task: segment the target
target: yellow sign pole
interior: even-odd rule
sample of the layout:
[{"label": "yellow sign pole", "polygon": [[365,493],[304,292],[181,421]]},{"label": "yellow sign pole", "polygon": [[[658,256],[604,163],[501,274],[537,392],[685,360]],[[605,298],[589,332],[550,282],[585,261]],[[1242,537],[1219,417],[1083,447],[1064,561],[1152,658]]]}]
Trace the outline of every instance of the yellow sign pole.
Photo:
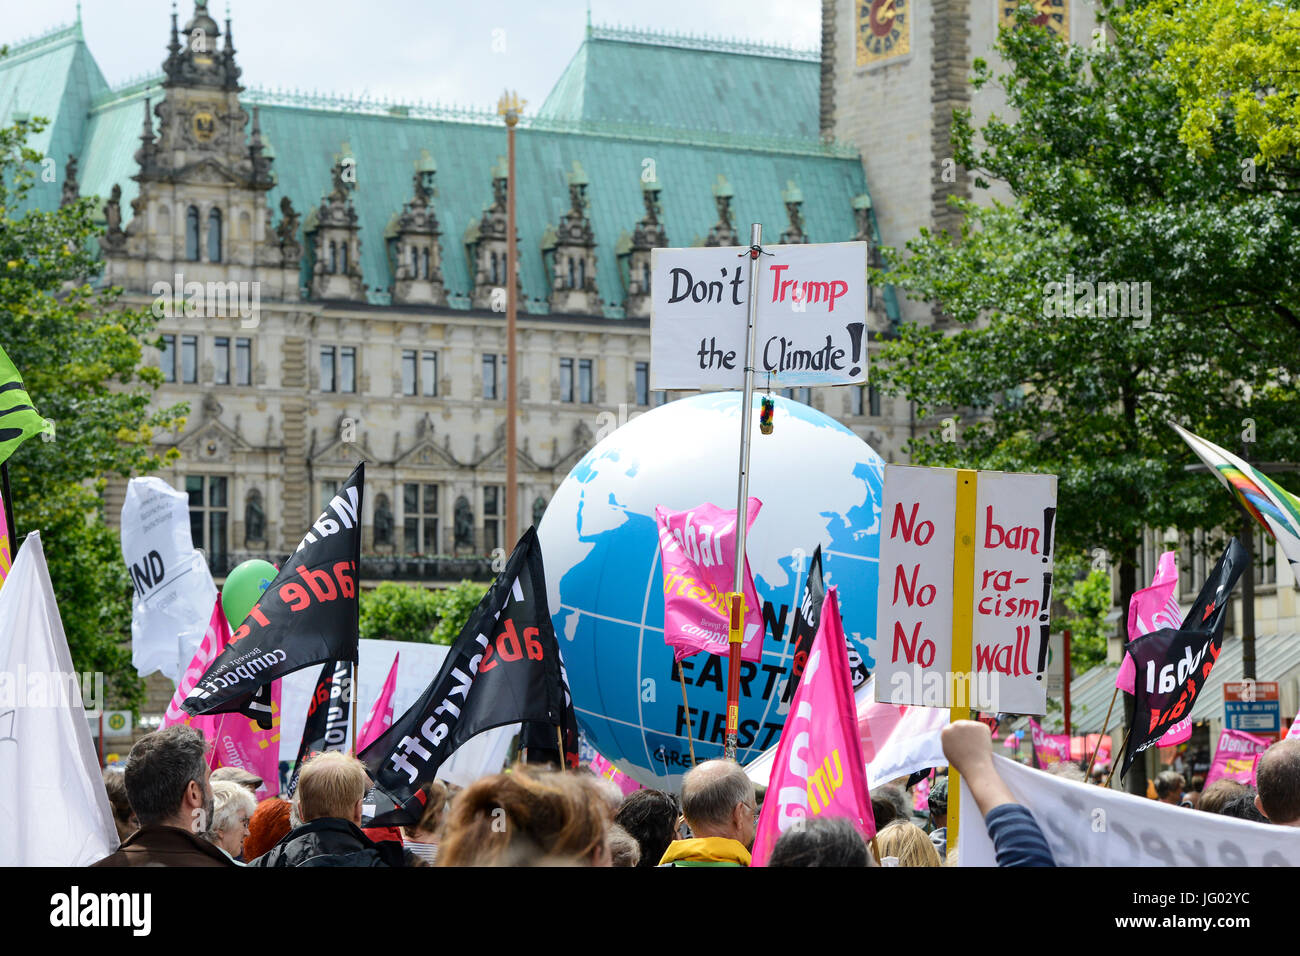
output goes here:
[{"label": "yellow sign pole", "polygon": [[[977,519],[976,510],[977,471],[962,469],[957,471],[956,490],[954,569],[953,574],[953,607],[950,691],[952,703],[950,717],[952,721],[969,719],[972,678],[972,642],[975,544]],[[955,768],[949,767],[948,779],[947,849],[950,854],[956,851],[960,812],[960,778]]]}]

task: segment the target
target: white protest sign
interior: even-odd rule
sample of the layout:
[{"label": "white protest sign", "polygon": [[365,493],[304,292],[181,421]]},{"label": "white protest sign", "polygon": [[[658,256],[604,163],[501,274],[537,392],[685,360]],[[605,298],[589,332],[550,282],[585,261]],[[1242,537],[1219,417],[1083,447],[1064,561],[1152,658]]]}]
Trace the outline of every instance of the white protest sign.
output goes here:
[{"label": "white protest sign", "polygon": [[[861,384],[867,380],[866,303],[866,244],[862,242],[765,246],[759,261],[758,301],[755,331],[755,382],[779,387]],[[750,270],[748,249],[740,247],[661,248],[652,251],[651,388],[658,389],[739,388],[743,386]]]},{"label": "white protest sign", "polygon": [[142,678],[158,669],[175,684],[179,684],[183,671],[193,658],[204,635],[218,593],[203,555],[193,547],[187,494],[175,490],[159,477],[143,477],[130,480],[121,514],[121,540],[124,559],[134,587],[132,625],[132,661]]},{"label": "white protest sign", "polygon": [[[886,465],[884,483],[877,620],[877,699],[887,703],[936,707],[968,706],[990,712],[1044,714],[1046,707],[1045,679],[1056,495],[1056,477]],[[971,659],[953,661],[954,614],[971,621]],[[970,607],[954,607],[957,567],[971,568],[971,577],[963,583],[972,595]],[[965,496],[967,513],[958,515],[958,474],[975,476],[975,494]],[[970,673],[970,682],[955,686],[953,673]],[[957,537],[959,522],[975,532]]]},{"label": "white protest sign", "polygon": [[[1058,866],[1173,866],[1206,867],[1233,866],[1300,866],[1300,829],[1264,824],[1173,806],[1142,797],[1065,779],[994,755],[995,768],[1018,802],[1029,809],[1041,829]],[[961,817],[958,835],[959,866],[997,866],[993,845],[965,780],[961,780]]]}]

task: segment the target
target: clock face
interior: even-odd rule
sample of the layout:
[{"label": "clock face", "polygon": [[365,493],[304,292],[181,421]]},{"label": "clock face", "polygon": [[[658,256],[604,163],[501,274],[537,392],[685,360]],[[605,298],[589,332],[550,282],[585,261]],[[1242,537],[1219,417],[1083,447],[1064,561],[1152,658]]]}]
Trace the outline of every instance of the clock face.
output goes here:
[{"label": "clock face", "polygon": [[196,140],[201,143],[209,142],[214,138],[216,130],[216,123],[214,115],[210,111],[203,110],[195,114],[193,118],[193,131]]},{"label": "clock face", "polygon": [[[1069,0],[1030,0],[1037,14],[1031,21],[1034,25],[1046,27],[1050,32],[1064,40],[1069,41]],[[1013,28],[1016,23],[1016,11],[1022,0],[999,0],[999,26]]]},{"label": "clock face", "polygon": [[862,66],[905,54],[910,50],[910,21],[909,0],[857,0],[857,65]]}]

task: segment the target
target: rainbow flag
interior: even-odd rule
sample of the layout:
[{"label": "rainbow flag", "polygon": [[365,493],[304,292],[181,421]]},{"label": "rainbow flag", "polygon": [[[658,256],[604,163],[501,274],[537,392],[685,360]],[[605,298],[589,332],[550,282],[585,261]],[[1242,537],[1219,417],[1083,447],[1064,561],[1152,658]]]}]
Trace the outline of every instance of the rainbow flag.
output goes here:
[{"label": "rainbow flag", "polygon": [[10,540],[10,532],[7,525],[7,521],[2,498],[0,498],[0,586],[2,586],[5,579],[8,575],[12,564],[12,546]]},{"label": "rainbow flag", "polygon": [[1300,581],[1300,498],[1283,489],[1273,480],[1230,452],[1191,433],[1172,422],[1170,424],[1199,457],[1212,469],[1219,479],[1236,497],[1256,521],[1264,527],[1276,541]]}]

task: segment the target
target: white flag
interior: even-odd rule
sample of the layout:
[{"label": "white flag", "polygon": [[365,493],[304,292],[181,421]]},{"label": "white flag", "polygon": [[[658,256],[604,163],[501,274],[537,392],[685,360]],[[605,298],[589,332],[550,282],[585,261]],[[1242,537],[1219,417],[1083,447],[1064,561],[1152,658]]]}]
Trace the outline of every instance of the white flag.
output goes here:
[{"label": "white flag", "polygon": [[193,547],[187,495],[174,489],[158,477],[132,478],[121,513],[122,552],[134,587],[132,625],[132,662],[141,677],[159,670],[177,685],[203,638],[217,594],[216,588],[202,553]]},{"label": "white flag", "polygon": [[87,866],[114,852],[119,842],[91,738],[81,695],[53,593],[38,532],[27,535],[0,594],[0,734],[0,864],[12,866]]}]

